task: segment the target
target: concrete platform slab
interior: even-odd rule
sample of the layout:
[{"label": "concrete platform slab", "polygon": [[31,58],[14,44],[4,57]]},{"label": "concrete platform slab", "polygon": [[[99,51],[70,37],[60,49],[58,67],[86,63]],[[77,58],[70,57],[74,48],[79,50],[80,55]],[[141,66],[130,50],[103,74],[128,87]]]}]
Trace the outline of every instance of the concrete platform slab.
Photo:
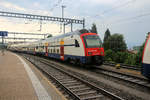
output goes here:
[{"label": "concrete platform slab", "polygon": [[[65,99],[61,93],[44,77],[32,64],[26,61],[22,58],[10,52],[5,52],[5,55],[2,56],[0,53],[0,100],[65,100]],[[38,76],[37,74],[38,72]]]}]

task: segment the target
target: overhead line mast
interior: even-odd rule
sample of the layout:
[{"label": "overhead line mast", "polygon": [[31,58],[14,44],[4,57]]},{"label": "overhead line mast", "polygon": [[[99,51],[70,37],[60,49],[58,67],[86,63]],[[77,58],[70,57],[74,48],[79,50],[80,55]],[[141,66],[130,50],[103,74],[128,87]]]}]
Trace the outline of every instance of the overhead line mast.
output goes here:
[{"label": "overhead line mast", "polygon": [[[62,8],[62,18],[64,18],[64,8],[67,7],[63,5],[61,6]],[[63,34],[65,34],[65,23],[63,23]]]},{"label": "overhead line mast", "polygon": [[69,18],[62,18],[58,17],[44,16],[38,15],[28,14],[18,13],[10,12],[6,12],[0,11],[0,16],[7,17],[21,18],[30,19],[40,20],[51,21],[61,22],[68,23],[80,24],[84,25],[84,23],[85,25],[84,20],[73,19]]}]

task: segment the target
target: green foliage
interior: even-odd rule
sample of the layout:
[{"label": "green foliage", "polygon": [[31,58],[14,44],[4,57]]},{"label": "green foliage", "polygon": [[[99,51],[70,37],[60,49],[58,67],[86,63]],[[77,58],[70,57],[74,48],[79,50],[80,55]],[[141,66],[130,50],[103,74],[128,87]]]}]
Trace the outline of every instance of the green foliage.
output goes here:
[{"label": "green foliage", "polygon": [[104,49],[106,50],[110,49],[116,52],[119,51],[125,51],[127,48],[127,46],[124,40],[124,38],[122,34],[115,34],[111,35],[105,42],[105,45]]},{"label": "green foliage", "polygon": [[141,66],[142,59],[143,53],[145,42],[144,42],[142,46],[138,47],[138,53],[136,54],[132,54],[134,53],[127,52],[126,47],[127,49],[126,43],[125,43],[123,35],[119,34],[114,34],[108,38],[105,39],[104,43],[105,53],[105,57],[104,57],[106,61],[108,61],[113,62],[126,64],[131,65]]},{"label": "green foliage", "polygon": [[104,36],[104,42],[108,40],[108,39],[111,35],[110,31],[108,30],[110,29],[107,29]]},{"label": "green foliage", "polygon": [[108,28],[107,31],[106,30],[104,38],[104,42],[103,46],[104,44],[105,54],[105,60],[107,60],[118,63],[125,63],[125,61],[128,57],[129,54],[126,52],[127,47],[125,42],[124,39],[123,35],[121,34],[116,34],[110,35],[110,32]]},{"label": "green foliage", "polygon": [[127,52],[116,52],[115,54],[114,61],[118,63],[124,63],[125,61],[126,58],[127,60],[128,54]]},{"label": "green foliage", "polygon": [[[118,63],[122,63],[130,65],[140,65],[142,60],[142,54],[139,52],[138,54],[134,54],[126,52],[119,52],[121,51],[116,52],[110,49],[108,50],[106,50],[105,53],[105,57],[104,57],[106,61],[114,62]],[[141,52],[143,47],[144,46],[141,46]]]},{"label": "green foliage", "polygon": [[110,49],[106,51],[105,50],[105,55],[104,59],[109,61],[113,61],[113,56],[114,52]]},{"label": "green foliage", "polygon": [[91,31],[92,33],[96,33],[97,35],[98,31],[97,33],[97,28],[95,23],[93,23],[92,26]]},{"label": "green foliage", "polygon": [[124,62],[127,57],[127,53],[125,52],[115,52],[109,49],[109,51],[108,49],[105,53],[105,58],[106,60],[110,60],[114,62],[120,63],[124,63]]},{"label": "green foliage", "polygon": [[118,63],[122,63],[132,65],[137,65],[136,62],[135,58],[136,60],[136,54],[132,54],[127,52],[119,52],[121,51],[116,52],[112,50],[108,49],[110,50],[106,50],[105,53],[105,60],[108,61]]},{"label": "green foliage", "polygon": [[127,58],[126,58],[124,63],[130,65],[136,65],[136,60],[135,62],[136,56],[136,54],[134,54],[128,53],[127,56]]},{"label": "green foliage", "polygon": [[111,35],[109,29],[107,29],[104,36],[103,46],[105,50],[108,50],[109,48],[109,41],[108,40]]}]

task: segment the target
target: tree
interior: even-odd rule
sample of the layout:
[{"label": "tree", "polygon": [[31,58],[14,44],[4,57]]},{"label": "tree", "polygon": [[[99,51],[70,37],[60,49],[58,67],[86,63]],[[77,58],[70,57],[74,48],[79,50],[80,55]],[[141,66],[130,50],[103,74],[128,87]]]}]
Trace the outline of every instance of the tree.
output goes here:
[{"label": "tree", "polygon": [[46,37],[48,38],[52,37],[52,34],[50,34]]},{"label": "tree", "polygon": [[107,44],[107,49],[110,49],[116,52],[119,51],[126,51],[127,47],[126,42],[125,44],[124,38],[122,34],[114,34],[110,36],[106,42]]},{"label": "tree", "polygon": [[92,33],[96,33],[97,35],[98,31],[97,33],[97,28],[95,23],[93,23],[92,26],[91,31]]},{"label": "tree", "polygon": [[105,50],[108,50],[109,46],[107,39],[108,41],[108,39],[111,35],[109,29],[107,29],[105,33],[104,38],[103,45]]},{"label": "tree", "polygon": [[104,36],[104,43],[107,39],[108,41],[108,39],[111,35],[109,29],[107,29]]}]

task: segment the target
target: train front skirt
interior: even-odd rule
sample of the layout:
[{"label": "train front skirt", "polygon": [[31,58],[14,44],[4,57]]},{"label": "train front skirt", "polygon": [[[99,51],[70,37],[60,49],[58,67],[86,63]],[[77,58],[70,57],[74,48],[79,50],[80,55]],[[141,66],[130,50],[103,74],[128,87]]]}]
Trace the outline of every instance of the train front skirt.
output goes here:
[{"label": "train front skirt", "polygon": [[143,62],[141,71],[144,76],[150,79],[150,64],[146,64],[144,63]]}]

